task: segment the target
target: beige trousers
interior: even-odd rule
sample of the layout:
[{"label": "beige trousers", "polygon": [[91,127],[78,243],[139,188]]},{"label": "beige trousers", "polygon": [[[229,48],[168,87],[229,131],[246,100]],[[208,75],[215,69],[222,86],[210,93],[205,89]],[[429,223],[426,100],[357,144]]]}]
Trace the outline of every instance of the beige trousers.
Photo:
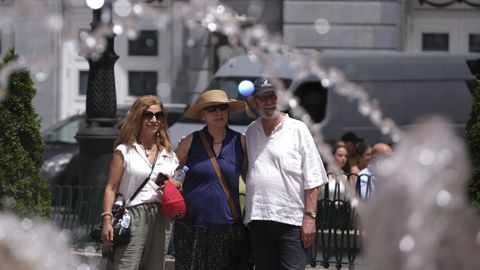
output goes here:
[{"label": "beige trousers", "polygon": [[138,205],[128,208],[131,213],[132,218],[131,229],[131,240],[128,245],[114,248],[114,270],[163,270],[164,264],[165,236],[165,227],[168,221],[159,211],[159,203],[150,203]]}]

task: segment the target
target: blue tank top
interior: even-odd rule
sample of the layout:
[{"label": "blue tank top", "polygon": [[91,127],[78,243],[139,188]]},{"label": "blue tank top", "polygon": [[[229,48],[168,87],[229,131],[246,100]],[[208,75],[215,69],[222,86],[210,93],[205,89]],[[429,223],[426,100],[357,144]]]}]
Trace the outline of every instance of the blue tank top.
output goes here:
[{"label": "blue tank top", "polygon": [[[197,218],[195,223],[195,227],[216,227],[234,223],[233,219],[225,193],[220,183],[217,175],[200,138],[199,130],[193,133],[193,140],[188,154],[187,165],[189,169],[183,184],[183,193],[185,201],[189,207],[194,207],[197,212]],[[230,191],[233,200],[238,213],[240,213],[239,198],[239,177],[241,172],[244,155],[241,143],[241,134],[227,127],[226,135],[222,143],[221,150],[217,157],[217,161]],[[203,129],[213,153],[213,138],[208,132],[207,126]]]}]

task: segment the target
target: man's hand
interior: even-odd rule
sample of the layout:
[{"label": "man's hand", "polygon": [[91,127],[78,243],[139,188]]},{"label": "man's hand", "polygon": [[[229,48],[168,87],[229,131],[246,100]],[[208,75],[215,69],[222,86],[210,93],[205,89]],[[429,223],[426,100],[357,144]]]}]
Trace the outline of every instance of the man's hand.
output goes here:
[{"label": "man's hand", "polygon": [[181,136],[178,141],[178,145],[179,144],[186,139],[186,136]]},{"label": "man's hand", "polygon": [[304,247],[305,248],[309,248],[314,242],[316,234],[316,228],[315,219],[307,215],[304,215],[302,223],[301,233],[301,237]]}]

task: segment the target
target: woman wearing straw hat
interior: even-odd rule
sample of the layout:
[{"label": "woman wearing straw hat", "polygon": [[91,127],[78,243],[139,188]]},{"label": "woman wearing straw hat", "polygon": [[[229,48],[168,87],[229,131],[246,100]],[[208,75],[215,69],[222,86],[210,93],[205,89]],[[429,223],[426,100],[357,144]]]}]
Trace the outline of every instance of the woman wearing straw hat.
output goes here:
[{"label": "woman wearing straw hat", "polygon": [[[176,152],[181,164],[186,164],[190,169],[183,184],[183,193],[187,208],[187,217],[191,217],[195,212],[195,218],[176,221],[174,232],[175,254],[175,270],[188,269],[237,269],[229,256],[225,256],[230,239],[230,230],[233,223],[242,219],[238,216],[240,212],[239,195],[239,176],[246,171],[247,164],[244,135],[230,129],[227,123],[230,112],[247,111],[247,106],[245,102],[237,100],[229,99],[223,90],[209,90],[202,93],[195,104],[188,109],[184,115],[189,118],[202,120],[207,124],[204,128],[186,136],[179,144]],[[221,178],[214,168],[214,163],[210,158],[208,151],[217,163],[223,177],[223,185]],[[231,201],[227,199],[230,192]]]}]

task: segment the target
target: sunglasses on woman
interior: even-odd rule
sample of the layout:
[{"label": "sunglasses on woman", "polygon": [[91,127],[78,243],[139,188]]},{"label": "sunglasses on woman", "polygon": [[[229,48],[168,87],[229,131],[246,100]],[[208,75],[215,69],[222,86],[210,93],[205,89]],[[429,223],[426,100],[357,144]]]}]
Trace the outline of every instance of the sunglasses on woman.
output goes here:
[{"label": "sunglasses on woman", "polygon": [[217,105],[213,105],[203,108],[203,110],[204,110],[211,113],[217,111],[217,109],[221,111],[224,111],[228,109],[229,108],[229,104],[219,104]]},{"label": "sunglasses on woman", "polygon": [[142,113],[142,117],[145,119],[151,119],[154,115],[156,119],[163,119],[164,115],[164,112],[162,111],[154,113],[150,111],[145,111]]}]

